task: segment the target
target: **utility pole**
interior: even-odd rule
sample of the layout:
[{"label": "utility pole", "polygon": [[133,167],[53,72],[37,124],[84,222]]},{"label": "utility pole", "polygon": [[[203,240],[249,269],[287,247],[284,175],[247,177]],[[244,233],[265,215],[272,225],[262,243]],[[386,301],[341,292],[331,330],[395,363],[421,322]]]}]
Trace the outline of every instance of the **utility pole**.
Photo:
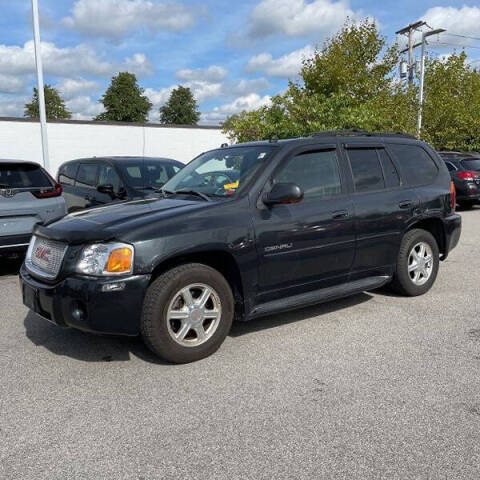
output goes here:
[{"label": "utility pole", "polygon": [[408,52],[408,77],[409,87],[413,86],[414,78],[415,63],[413,56],[413,49],[420,44],[415,45],[413,44],[414,38],[414,34],[418,29],[427,23],[423,21],[418,21],[403,28],[396,32],[397,36],[398,34],[407,35],[408,39],[408,48],[402,51],[401,53]]},{"label": "utility pole", "polygon": [[44,91],[43,70],[41,54],[40,33],[39,21],[38,0],[31,0],[32,6],[33,27],[34,37],[34,45],[37,76],[37,81],[38,95],[40,120],[42,144],[43,158],[43,166],[48,172],[49,168],[49,159],[48,142],[46,118],[46,113]]},{"label": "utility pole", "polygon": [[421,66],[420,75],[419,98],[419,107],[417,125],[417,137],[420,138],[422,125],[423,104],[424,96],[424,88],[425,66],[425,52],[426,38],[436,34],[439,34],[446,31],[445,29],[438,29],[422,33],[422,38],[421,47],[422,45],[421,54]]}]

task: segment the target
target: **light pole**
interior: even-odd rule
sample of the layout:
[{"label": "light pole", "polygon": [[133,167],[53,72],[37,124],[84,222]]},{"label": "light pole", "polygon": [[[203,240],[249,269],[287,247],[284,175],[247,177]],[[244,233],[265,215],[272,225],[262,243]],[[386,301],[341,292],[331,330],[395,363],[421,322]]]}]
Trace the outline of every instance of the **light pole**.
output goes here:
[{"label": "light pole", "polygon": [[43,159],[43,166],[48,172],[49,168],[49,162],[48,141],[46,119],[46,114],[43,77],[43,70],[41,54],[40,35],[39,21],[38,0],[31,0],[32,6],[33,27],[34,39],[34,45],[37,76],[38,99],[39,105],[39,111],[41,132]]},{"label": "light pole", "polygon": [[422,125],[423,102],[424,98],[424,88],[425,66],[425,52],[426,38],[433,35],[441,33],[447,31],[444,29],[438,29],[429,31],[422,33],[421,52],[421,65],[420,74],[419,97],[419,107],[417,125],[417,137],[420,138]]}]

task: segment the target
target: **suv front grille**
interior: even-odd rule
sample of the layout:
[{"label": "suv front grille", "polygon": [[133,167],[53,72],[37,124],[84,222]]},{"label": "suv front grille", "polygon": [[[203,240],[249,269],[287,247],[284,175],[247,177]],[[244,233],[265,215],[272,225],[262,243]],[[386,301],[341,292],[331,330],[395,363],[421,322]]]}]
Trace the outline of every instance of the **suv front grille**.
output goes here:
[{"label": "suv front grille", "polygon": [[25,262],[28,270],[35,275],[51,279],[56,278],[60,270],[67,246],[66,244],[59,242],[47,239],[41,237],[33,236],[30,243]]}]

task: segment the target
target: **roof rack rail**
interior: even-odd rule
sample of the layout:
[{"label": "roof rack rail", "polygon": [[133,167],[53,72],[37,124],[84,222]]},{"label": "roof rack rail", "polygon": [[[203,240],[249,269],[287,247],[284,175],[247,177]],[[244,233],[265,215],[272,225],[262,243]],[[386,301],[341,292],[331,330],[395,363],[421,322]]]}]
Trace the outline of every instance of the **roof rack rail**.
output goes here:
[{"label": "roof rack rail", "polygon": [[342,130],[325,131],[315,132],[309,135],[312,136],[355,136],[378,137],[399,137],[403,138],[416,139],[412,135],[400,132],[379,132],[375,133],[360,129],[340,129]]},{"label": "roof rack rail", "polygon": [[370,136],[374,135],[374,134],[365,130],[359,129],[344,129],[324,131],[314,132],[309,136]]}]

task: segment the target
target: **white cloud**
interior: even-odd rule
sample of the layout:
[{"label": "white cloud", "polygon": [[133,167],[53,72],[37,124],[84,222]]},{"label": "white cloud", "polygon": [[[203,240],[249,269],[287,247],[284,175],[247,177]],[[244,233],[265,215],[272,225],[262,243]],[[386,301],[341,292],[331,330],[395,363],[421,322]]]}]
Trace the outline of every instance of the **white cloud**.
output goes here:
[{"label": "white cloud", "polygon": [[257,109],[263,106],[270,105],[271,101],[271,97],[267,95],[262,97],[256,93],[251,93],[237,98],[233,101],[214,108],[213,110],[202,114],[201,123],[212,124],[217,124],[223,122],[227,116],[244,111],[249,111]]},{"label": "white cloud", "polygon": [[290,78],[298,75],[304,59],[312,56],[315,50],[312,46],[308,45],[303,48],[284,55],[276,59],[274,59],[270,53],[262,53],[251,58],[248,62],[245,70],[250,73],[257,72],[264,72],[267,76],[276,77]]},{"label": "white cloud", "polygon": [[225,68],[216,65],[212,65],[206,68],[192,69],[183,69],[176,72],[176,78],[181,81],[199,81],[214,82],[218,82],[226,78],[228,72]]},{"label": "white cloud", "polygon": [[91,96],[78,96],[67,101],[66,104],[67,109],[72,113],[72,118],[76,120],[90,120],[94,117],[101,113],[104,109],[102,104],[98,102],[92,100]]},{"label": "white cloud", "polygon": [[139,76],[144,76],[151,75],[154,70],[153,66],[146,56],[145,54],[137,53],[130,57],[125,60],[123,68],[127,71],[134,73]]},{"label": "white cloud", "polygon": [[150,121],[159,121],[159,108],[166,103],[171,94],[171,93],[176,86],[169,86],[171,87],[162,88],[158,90],[151,88],[146,88],[144,92],[153,105],[150,111]]},{"label": "white cloud", "polygon": [[63,19],[63,23],[68,27],[89,35],[111,38],[120,38],[133,31],[143,28],[147,28],[153,31],[164,30],[178,32],[192,27],[195,22],[195,17],[198,9],[193,8],[178,2],[172,1],[142,0],[76,0],[71,11],[71,16]]},{"label": "white cloud", "polygon": [[274,34],[283,34],[289,36],[308,36],[313,34],[317,37],[333,33],[349,18],[353,19],[358,17],[359,13],[352,10],[349,6],[348,0],[315,0],[311,1],[303,0],[262,0],[253,10],[250,15],[248,27],[248,32],[251,37],[263,37]]},{"label": "white cloud", "polygon": [[[182,85],[191,89],[192,93],[198,104],[201,104],[209,100],[221,98],[226,98],[245,97],[252,93],[258,95],[258,93],[270,88],[270,84],[265,78],[251,79],[241,79],[233,81],[228,79],[228,72],[225,68],[214,65],[201,69],[187,69],[179,70],[175,75],[177,79],[182,80]],[[145,93],[153,105],[151,113],[151,120],[158,120],[158,109],[166,103],[171,93],[179,84],[175,84],[158,90],[151,88],[145,89]]]},{"label": "white cloud", "polygon": [[[480,7],[476,7],[462,6],[461,8],[449,7],[436,7],[428,9],[421,18],[427,22],[433,29],[442,28],[448,31],[444,34],[440,34],[440,41],[448,41],[448,43],[453,43],[466,45],[474,42],[473,40],[459,37],[449,36],[448,33],[452,33],[469,36],[480,37]],[[431,37],[432,43],[436,41],[436,37]]]},{"label": "white cloud", "polygon": [[29,101],[28,99],[17,98],[14,100],[9,99],[4,101],[1,97],[0,100],[0,117],[23,117],[24,113],[24,109],[25,103]]},{"label": "white cloud", "polygon": [[[93,48],[83,44],[72,47],[57,47],[54,43],[42,42],[41,48],[44,70],[46,74],[62,77],[68,77],[85,74],[108,77],[121,70],[128,70],[141,76],[152,72],[152,66],[144,54],[136,54],[121,63],[112,63],[101,58]],[[18,75],[33,74],[35,70],[34,47],[33,41],[28,41],[23,46],[9,45],[0,45],[0,74],[13,76]]]},{"label": "white cloud", "polygon": [[71,99],[80,93],[88,92],[97,90],[99,86],[96,81],[88,80],[81,78],[76,79],[65,79],[55,86],[61,93],[65,99]]},{"label": "white cloud", "polygon": [[25,85],[24,79],[18,77],[13,75],[3,74],[0,73],[0,93],[16,93],[24,89]]}]

